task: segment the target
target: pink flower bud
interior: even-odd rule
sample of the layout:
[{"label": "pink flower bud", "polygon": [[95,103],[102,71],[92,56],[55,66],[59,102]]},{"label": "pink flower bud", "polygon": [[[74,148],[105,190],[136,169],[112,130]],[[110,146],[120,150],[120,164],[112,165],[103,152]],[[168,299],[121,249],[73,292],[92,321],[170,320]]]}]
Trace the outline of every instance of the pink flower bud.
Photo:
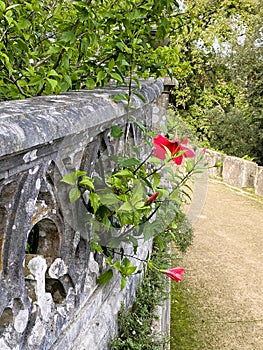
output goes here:
[{"label": "pink flower bud", "polygon": [[165,274],[173,280],[175,280],[177,282],[181,282],[182,280],[182,274],[184,273],[185,269],[181,267],[177,267],[175,268],[169,269],[164,271]]},{"label": "pink flower bud", "polygon": [[147,204],[152,204],[158,196],[159,194],[159,192],[154,193],[151,197],[150,196],[147,200]]}]

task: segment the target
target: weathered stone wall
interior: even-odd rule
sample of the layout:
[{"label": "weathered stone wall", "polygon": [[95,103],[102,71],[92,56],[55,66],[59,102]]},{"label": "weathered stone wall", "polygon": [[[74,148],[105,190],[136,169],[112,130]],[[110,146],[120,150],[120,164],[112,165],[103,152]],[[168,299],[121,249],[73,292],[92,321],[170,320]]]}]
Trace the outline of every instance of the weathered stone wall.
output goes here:
[{"label": "weathered stone wall", "polygon": [[[90,250],[87,238],[75,208],[67,205],[68,188],[60,182],[62,176],[75,169],[85,169],[90,175],[96,172],[103,174],[105,164],[110,155],[121,153],[127,141],[140,147],[141,152],[147,151],[141,143],[141,130],[127,118],[126,106],[122,103],[113,102],[112,97],[119,92],[123,92],[123,88],[109,88],[91,91],[81,91],[52,96],[0,103],[0,302],[0,350],[66,349],[104,350],[108,349],[109,340],[116,332],[118,312],[122,302],[129,306],[133,300],[139,275],[130,278],[125,289],[120,293],[118,276],[105,286],[97,286],[96,281],[98,274],[105,269],[105,263],[98,254],[94,255]],[[163,84],[161,80],[145,82],[140,93],[146,98],[145,104],[134,95],[133,100],[132,114],[150,129],[152,125],[152,120],[158,120],[158,107],[154,101],[162,94]],[[111,139],[110,128],[114,124],[125,127],[124,136],[120,139]],[[145,257],[150,246],[142,243],[138,252],[139,257]]]},{"label": "weathered stone wall", "polygon": [[226,183],[235,187],[243,189],[252,189],[256,195],[263,197],[263,167],[259,166],[255,163],[244,159],[226,155],[225,154],[209,150],[206,153],[206,158],[210,166],[212,166],[216,163],[221,163],[221,166],[214,168],[209,169],[209,175],[214,178],[220,178]]}]

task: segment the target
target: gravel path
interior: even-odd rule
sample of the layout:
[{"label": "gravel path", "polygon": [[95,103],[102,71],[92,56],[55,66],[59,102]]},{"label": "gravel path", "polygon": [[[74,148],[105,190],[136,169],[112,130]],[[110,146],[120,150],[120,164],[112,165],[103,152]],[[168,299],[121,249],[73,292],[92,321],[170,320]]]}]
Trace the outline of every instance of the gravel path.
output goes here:
[{"label": "gravel path", "polygon": [[224,349],[231,350],[263,350],[263,202],[255,200],[221,183],[209,182],[205,205],[194,227],[195,236],[193,244],[184,258],[183,264],[186,269],[184,281],[187,286],[189,295],[193,295],[193,305],[197,316],[196,321],[199,335],[204,341],[203,350],[213,349],[218,350]]}]

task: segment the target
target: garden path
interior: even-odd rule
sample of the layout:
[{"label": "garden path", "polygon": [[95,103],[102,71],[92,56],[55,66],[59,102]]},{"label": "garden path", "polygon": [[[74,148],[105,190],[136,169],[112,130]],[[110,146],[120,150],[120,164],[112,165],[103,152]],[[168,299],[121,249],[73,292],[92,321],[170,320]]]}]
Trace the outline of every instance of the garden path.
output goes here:
[{"label": "garden path", "polygon": [[204,350],[220,350],[224,349],[231,350],[263,350],[263,201],[252,196],[215,181],[209,181],[204,207],[194,225],[194,241],[183,260],[183,265],[187,271],[184,278],[189,295],[193,295],[193,301],[196,314],[195,320],[198,332],[205,344],[197,348]]}]

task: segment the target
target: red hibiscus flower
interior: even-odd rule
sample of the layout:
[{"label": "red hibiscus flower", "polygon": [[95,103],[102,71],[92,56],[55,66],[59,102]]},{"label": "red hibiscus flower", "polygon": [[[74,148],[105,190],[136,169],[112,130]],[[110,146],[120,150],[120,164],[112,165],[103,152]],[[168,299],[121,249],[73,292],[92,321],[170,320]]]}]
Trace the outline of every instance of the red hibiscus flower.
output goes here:
[{"label": "red hibiscus flower", "polygon": [[147,199],[147,204],[152,204],[158,196],[159,194],[159,192],[157,192],[155,193]]},{"label": "red hibiscus flower", "polygon": [[[183,157],[187,158],[191,158],[195,156],[195,154],[192,150],[185,146],[188,142],[188,138],[187,135],[181,143],[179,138],[176,138],[172,140],[170,140],[163,136],[159,134],[158,136],[153,139],[154,145],[154,152],[157,158],[164,160],[166,158],[167,150],[167,149],[170,151],[173,158],[172,161],[176,163],[177,165],[181,165],[182,161],[183,161]],[[180,154],[181,155],[176,156],[180,151],[184,152]]]},{"label": "red hibiscus flower", "polygon": [[164,273],[173,280],[175,280],[177,282],[181,282],[182,280],[182,275],[184,272],[185,271],[184,268],[180,267],[175,267],[177,268],[174,268],[166,270],[162,270],[160,271]]}]

